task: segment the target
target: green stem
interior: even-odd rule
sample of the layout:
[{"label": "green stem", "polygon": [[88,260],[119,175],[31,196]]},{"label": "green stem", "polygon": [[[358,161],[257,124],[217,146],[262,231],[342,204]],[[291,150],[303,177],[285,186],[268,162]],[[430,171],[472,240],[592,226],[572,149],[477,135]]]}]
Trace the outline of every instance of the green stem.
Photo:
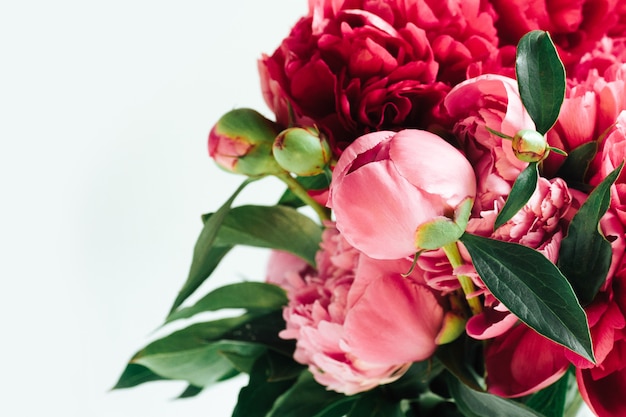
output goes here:
[{"label": "green stem", "polygon": [[288,173],[284,173],[276,175],[279,179],[283,181],[294,194],[306,204],[310,206],[314,210],[318,216],[321,222],[323,222],[330,219],[330,211],[326,208],[321,205],[310,196],[305,188]]},{"label": "green stem", "polygon": [[[467,300],[467,302],[473,315],[481,314],[482,310],[482,306],[477,296],[467,297],[471,294],[475,292],[475,288],[471,278],[465,275],[458,275],[458,279],[460,283]],[[461,256],[456,241],[443,246],[444,251],[453,268],[456,268],[464,264],[463,260]]]}]

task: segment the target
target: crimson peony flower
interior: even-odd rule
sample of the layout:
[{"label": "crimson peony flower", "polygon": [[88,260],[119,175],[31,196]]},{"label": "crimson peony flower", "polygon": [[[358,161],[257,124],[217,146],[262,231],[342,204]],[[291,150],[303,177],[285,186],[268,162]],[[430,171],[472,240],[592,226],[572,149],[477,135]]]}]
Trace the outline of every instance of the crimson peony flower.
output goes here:
[{"label": "crimson peony flower", "polygon": [[333,173],[328,204],[334,211],[338,228],[348,242],[368,256],[377,259],[397,259],[413,255],[418,249],[415,245],[416,230],[421,225],[442,216],[451,216],[459,205],[468,198],[474,198],[476,187],[474,175],[471,165],[460,152],[438,136],[425,131],[407,129],[399,132],[381,131],[364,135],[351,144],[344,152],[338,162]]},{"label": "crimson peony flower", "polygon": [[[350,395],[392,382],[402,376],[412,362],[423,360],[432,355],[436,347],[435,341],[442,324],[443,310],[434,294],[424,285],[420,277],[405,278],[400,274],[409,270],[411,262],[407,260],[391,261],[378,261],[367,258],[351,246],[330,223],[323,234],[321,248],[316,257],[318,271],[313,270],[284,253],[275,253],[268,271],[268,280],[282,286],[288,291],[289,303],[283,312],[287,328],[280,333],[281,338],[296,339],[295,360],[308,366],[317,381],[330,389]],[[383,307],[393,305],[393,309]]]},{"label": "crimson peony flower", "polygon": [[521,37],[531,30],[544,30],[549,32],[557,47],[560,56],[566,67],[578,62],[583,55],[592,50],[601,39],[608,33],[613,34],[622,25],[623,7],[619,7],[617,1],[608,0],[490,0],[499,17],[496,24],[502,44],[516,45]]},{"label": "crimson peony flower", "polygon": [[436,0],[391,1],[373,0],[310,0],[309,15],[301,19],[281,45],[271,56],[263,56],[259,63],[262,87],[267,104],[275,112],[280,123],[287,125],[293,115],[297,124],[316,125],[330,135],[338,152],[363,133],[377,130],[415,127],[424,128],[437,120],[439,104],[451,86],[465,79],[467,73],[480,73],[482,66],[497,67],[498,54],[496,33],[493,23],[495,15],[488,1],[480,0],[456,0],[443,2]]}]

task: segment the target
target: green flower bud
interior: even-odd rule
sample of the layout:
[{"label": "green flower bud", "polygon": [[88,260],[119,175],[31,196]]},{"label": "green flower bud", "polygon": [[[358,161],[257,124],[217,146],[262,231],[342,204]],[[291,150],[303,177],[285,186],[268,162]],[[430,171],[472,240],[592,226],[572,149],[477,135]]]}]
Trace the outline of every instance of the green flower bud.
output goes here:
[{"label": "green flower bud", "polygon": [[222,116],[212,129],[209,135],[208,142],[209,153],[218,165],[228,171],[249,176],[258,176],[276,174],[284,172],[272,157],[272,145],[279,130],[277,125],[252,109],[242,108],[233,110]]},{"label": "green flower bud", "polygon": [[517,158],[525,162],[537,162],[541,161],[547,157],[550,150],[545,136],[534,130],[521,130],[513,137],[512,144],[513,151]]},{"label": "green flower bud", "polygon": [[273,151],[274,157],[279,165],[286,170],[300,176],[312,176],[322,173],[331,159],[332,153],[328,143],[320,132],[314,128],[290,128],[281,132],[276,138],[273,145]]}]

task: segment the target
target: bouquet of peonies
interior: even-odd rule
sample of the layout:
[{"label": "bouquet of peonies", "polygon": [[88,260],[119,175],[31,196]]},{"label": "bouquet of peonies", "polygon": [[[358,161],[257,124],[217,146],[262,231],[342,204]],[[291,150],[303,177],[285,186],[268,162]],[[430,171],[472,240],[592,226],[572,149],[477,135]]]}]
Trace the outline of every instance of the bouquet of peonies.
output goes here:
[{"label": "bouquet of peonies", "polygon": [[[190,383],[183,396],[193,396],[208,386],[246,372],[250,382],[241,390],[233,417],[504,416],[574,416],[582,399],[599,416],[626,416],[626,174],[621,174],[626,154],[626,0],[539,1],[503,0],[309,0],[309,13],[299,20],[277,50],[259,61],[262,92],[276,119],[271,121],[252,109],[235,109],[225,114],[211,129],[208,154],[224,169],[248,177],[218,211],[205,215],[188,277],[170,310],[166,323],[211,311],[237,309],[234,316],[195,323],[148,344],[132,357],[115,388],[124,388],[155,380],[176,379]],[[236,244],[271,248],[265,282],[238,282],[211,291],[192,304],[186,302]],[[275,206],[233,205],[239,191],[266,176],[276,176],[287,185]]]}]

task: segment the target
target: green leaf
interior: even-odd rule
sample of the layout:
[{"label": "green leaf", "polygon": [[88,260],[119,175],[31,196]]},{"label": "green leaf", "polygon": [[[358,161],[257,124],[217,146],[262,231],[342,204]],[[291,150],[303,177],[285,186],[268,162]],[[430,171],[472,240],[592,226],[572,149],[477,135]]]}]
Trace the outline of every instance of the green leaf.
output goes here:
[{"label": "green leaf", "polygon": [[255,357],[263,353],[267,347],[260,344],[236,340],[219,340],[244,328],[250,322],[251,316],[245,315],[240,317],[223,319],[205,323],[198,323],[164,337],[151,343],[139,352],[131,359],[131,363],[144,366],[156,374],[166,378],[184,380],[195,386],[204,387],[234,375],[238,373],[225,353],[242,356]]},{"label": "green leaf", "polygon": [[229,308],[241,308],[249,310],[262,311],[281,309],[288,301],[284,290],[276,285],[268,284],[260,282],[245,282],[227,285],[216,289],[206,295],[197,302],[193,306],[184,308],[174,312],[168,316],[166,323],[176,320],[190,317],[199,313]]},{"label": "green leaf", "polygon": [[399,401],[391,401],[381,395],[378,390],[368,392],[361,396],[353,405],[346,417],[403,417]]},{"label": "green leaf", "polygon": [[248,385],[242,388],[240,391],[237,404],[233,412],[232,417],[265,417],[267,413],[271,410],[277,398],[293,385],[296,379],[273,382],[268,381],[269,366],[270,366],[268,357],[264,355],[257,359],[251,371]]},{"label": "green leaf", "polygon": [[358,396],[347,397],[342,394],[328,390],[324,387],[316,382],[310,372],[304,371],[300,376],[295,384],[283,395],[278,399],[267,417],[285,417],[322,416],[329,417],[334,414],[322,414],[328,407],[335,407],[337,402],[350,401],[355,400]]},{"label": "green leaf", "polygon": [[491,293],[522,321],[542,335],[570,349],[595,363],[586,314],[578,301],[571,286],[555,265],[539,252],[522,245],[477,236],[465,233],[460,240],[467,248],[477,273]]},{"label": "green leaf", "polygon": [[536,190],[537,182],[539,177],[537,163],[529,163],[529,164],[519,175],[514,184],[502,210],[498,214],[495,222],[494,229],[498,228],[504,224],[509,220],[525,205]]},{"label": "green leaf", "polygon": [[315,255],[318,251],[322,231],[319,225],[308,217],[289,207],[283,206],[260,206],[248,205],[234,208],[229,212],[216,239],[215,245],[224,246],[240,244],[258,247],[269,248],[287,251],[302,258],[310,264],[315,266]]},{"label": "green leaf", "polygon": [[390,384],[385,385],[385,391],[391,394],[392,398],[413,399],[418,397],[423,393],[427,391],[431,381],[442,372],[445,368],[441,362],[435,358],[431,358],[420,362],[415,362],[400,379]]},{"label": "green leaf", "polygon": [[470,364],[474,362],[471,356],[472,347],[470,344],[478,345],[479,341],[466,337],[460,337],[454,342],[438,346],[437,350],[435,354],[437,359],[445,366],[447,370],[461,380],[465,385],[469,386],[475,390],[481,390],[482,388],[477,380],[476,372],[470,368]]},{"label": "green leaf", "polygon": [[566,81],[564,68],[553,42],[547,32],[535,30],[528,33],[518,42],[516,61],[516,72],[521,100],[534,122],[539,133],[544,134],[553,126],[557,119],[565,96]]},{"label": "green leaf", "polygon": [[460,237],[464,232],[467,226],[473,204],[473,200],[469,198],[462,202],[456,210],[454,219],[441,216],[434,219],[419,226],[416,232],[415,239],[415,244],[418,249],[433,250],[438,249],[448,244],[457,242]]},{"label": "green leaf", "polygon": [[570,151],[567,157],[557,172],[556,176],[565,179],[570,186],[575,186],[579,188],[584,184],[586,175],[589,165],[597,153],[598,145],[596,141],[585,143]]},{"label": "green leaf", "polygon": [[622,170],[623,163],[606,177],[592,192],[573,218],[568,228],[567,236],[561,241],[558,266],[570,282],[581,303],[585,305],[591,302],[606,279],[612,258],[612,250],[611,246],[599,229],[599,221],[606,212],[610,203],[610,189]]},{"label": "green leaf", "polygon": [[188,385],[187,388],[176,398],[183,399],[194,397],[201,393],[203,389],[202,387],[198,387],[193,385]]},{"label": "green leaf", "polygon": [[480,392],[472,389],[463,384],[453,376],[448,375],[447,382],[451,393],[457,405],[466,417],[502,416],[503,417],[543,417],[541,414],[521,404],[484,392]]},{"label": "green leaf", "polygon": [[292,356],[295,349],[295,340],[286,340],[279,337],[278,333],[285,328],[285,322],[282,316],[282,311],[275,311],[267,314],[256,316],[249,315],[251,319],[245,323],[224,333],[221,337],[223,339],[258,343],[268,347],[275,351],[287,356]]},{"label": "green leaf", "polygon": [[[296,179],[306,190],[323,190],[329,187],[328,175],[324,174],[306,177],[297,177]],[[295,208],[301,207],[305,205],[300,198],[295,195],[291,190],[287,189],[278,202],[278,204]]]},{"label": "green leaf", "polygon": [[253,179],[246,179],[233,194],[205,223],[195,245],[194,250],[191,267],[186,281],[174,302],[171,311],[173,311],[181,305],[204,281],[212,273],[223,257],[230,249],[229,245],[221,245],[223,248],[215,248],[214,244],[220,229],[230,210],[232,204],[237,196]]},{"label": "green leaf", "polygon": [[534,394],[524,403],[529,407],[541,413],[547,417],[562,417],[565,409],[565,404],[568,391],[570,387],[570,372],[566,372],[566,374],[556,382],[540,391]]},{"label": "green leaf", "polygon": [[134,387],[143,383],[168,379],[154,373],[148,368],[139,364],[129,363],[123,372],[115,386],[111,389],[121,389]]}]

